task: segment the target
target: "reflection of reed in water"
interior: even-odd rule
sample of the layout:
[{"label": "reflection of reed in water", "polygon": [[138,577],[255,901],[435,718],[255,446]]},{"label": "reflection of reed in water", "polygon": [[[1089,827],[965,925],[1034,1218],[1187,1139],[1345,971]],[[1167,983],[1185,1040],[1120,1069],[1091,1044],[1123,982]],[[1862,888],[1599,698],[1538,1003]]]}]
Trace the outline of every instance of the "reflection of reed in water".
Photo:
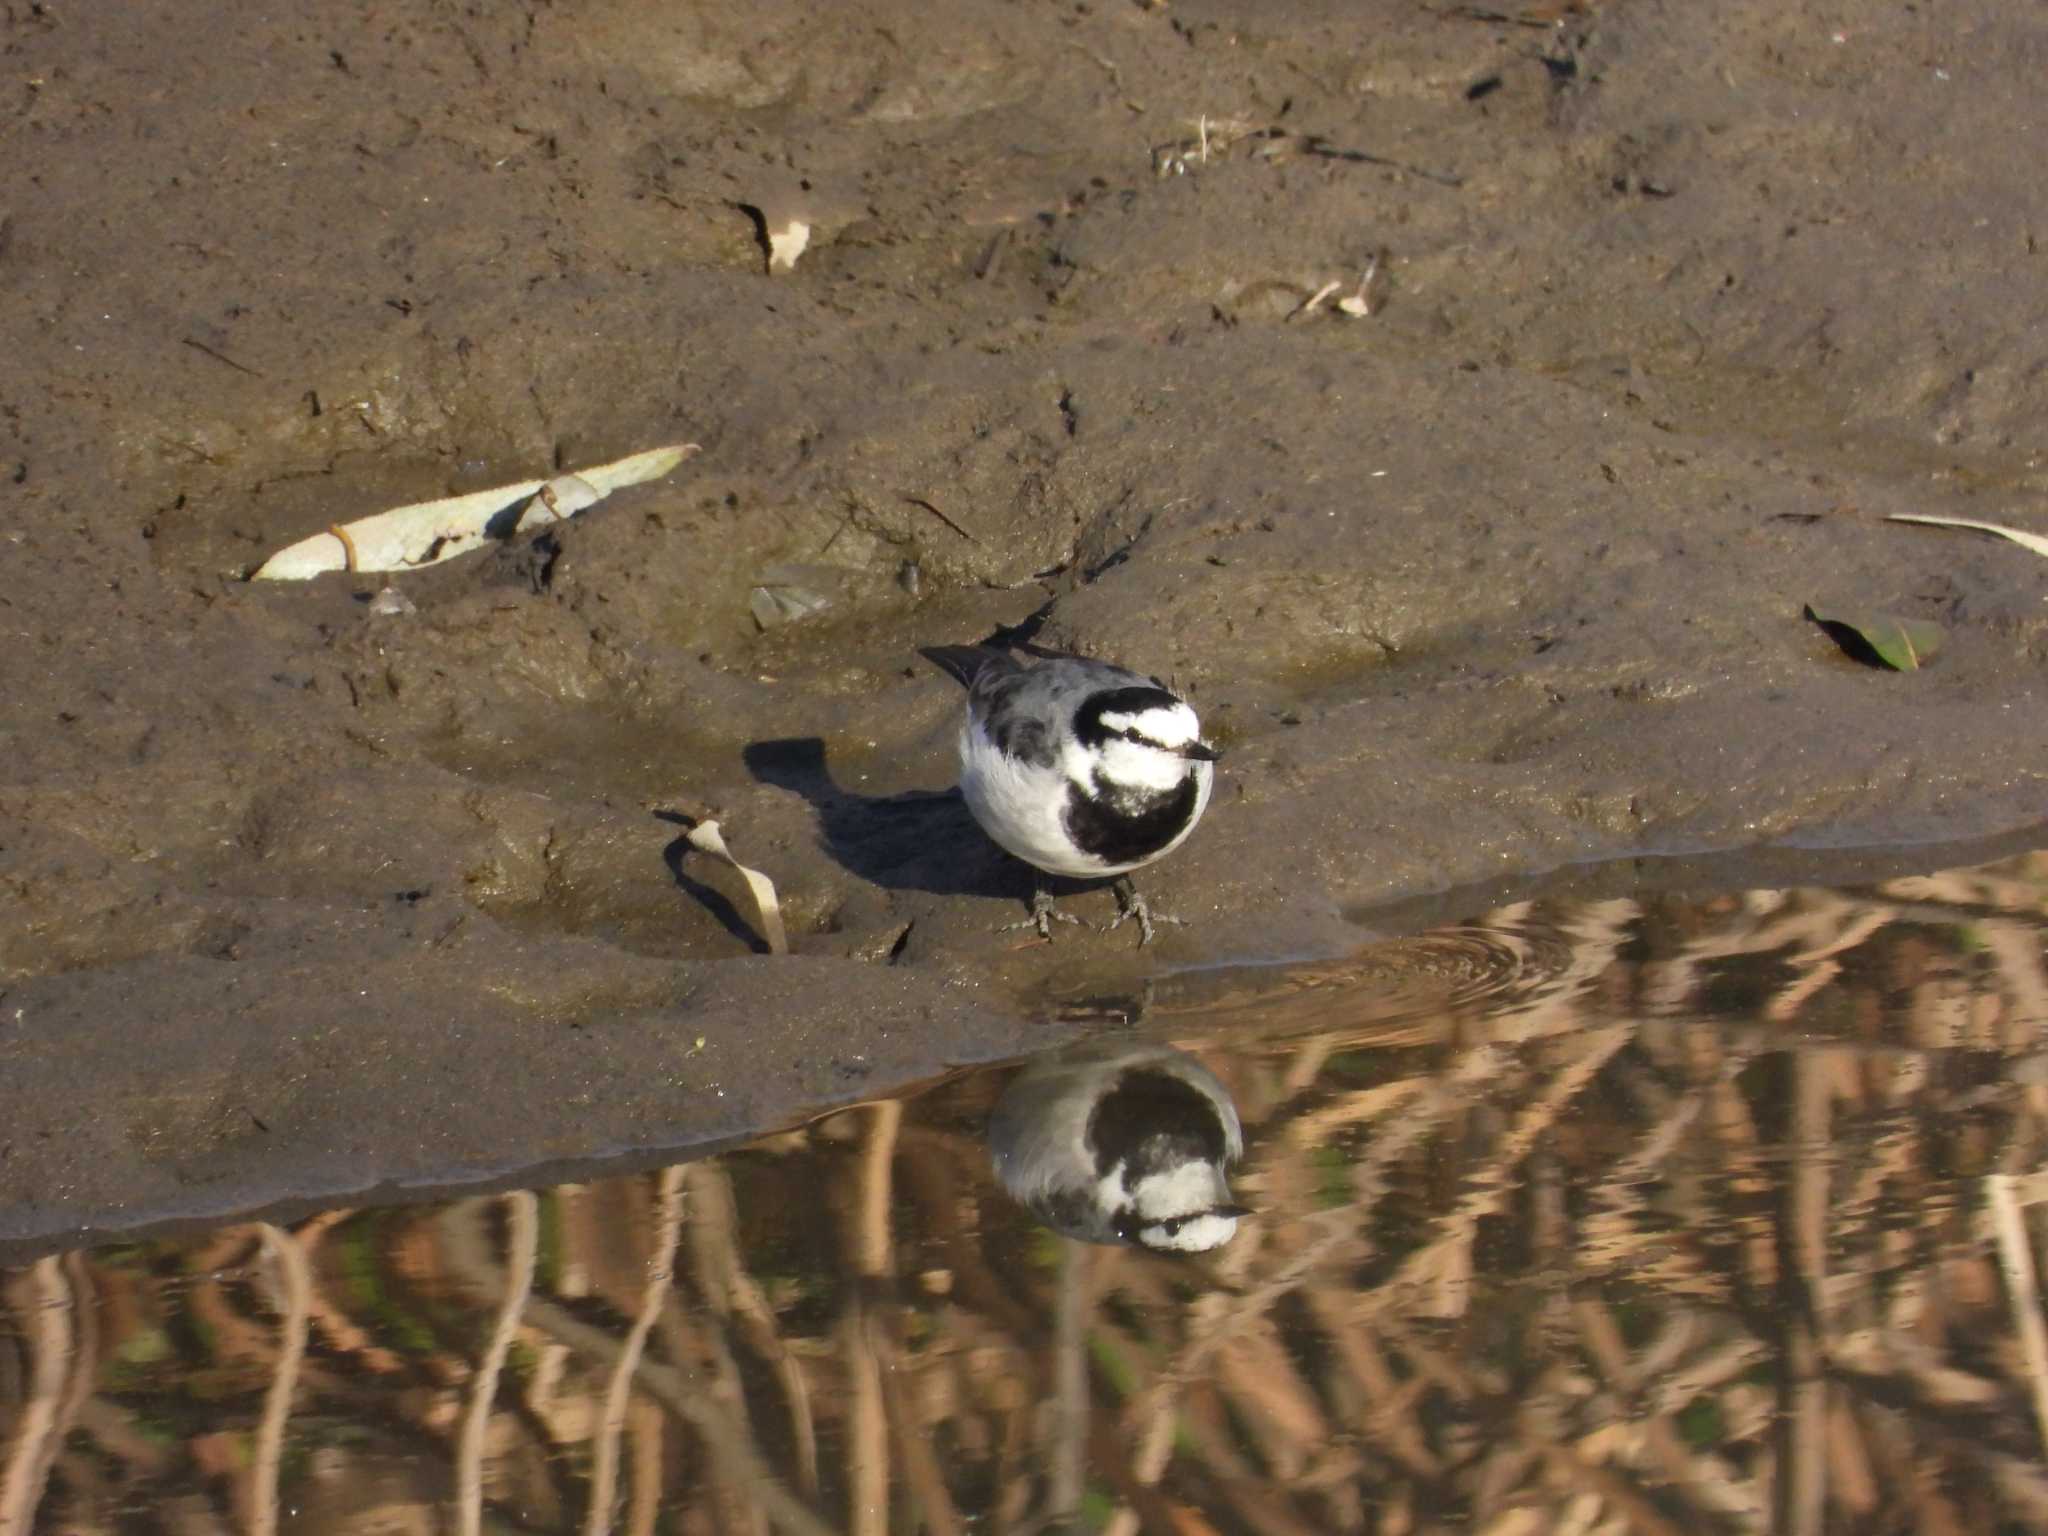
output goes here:
[{"label": "reflection of reed in water", "polygon": [[981,1137],[1001,1076],[976,1073],[912,1103],[863,1106],[722,1157],[648,1175],[430,1208],[363,1211],[46,1260],[6,1276],[0,1322],[0,1532],[451,1531],[467,1507],[494,1530],[1039,1532],[1060,1519],[1111,1532],[1965,1531],[2048,1527],[2048,1336],[2038,1312],[2048,1119],[2048,974],[2043,965],[2045,858],[1849,893],[1806,891],[1512,908],[1408,952],[1464,979],[1476,955],[1492,979],[1388,1006],[1388,952],[1277,977],[1238,976],[1161,1014],[1238,1106],[1250,1150],[1234,1181],[1262,1214],[1202,1260],[1051,1239],[993,1186]]},{"label": "reflection of reed in water", "polygon": [[1130,1242],[1156,1251],[1202,1253],[1231,1240],[1246,1209],[1231,1202],[1225,1168],[1244,1152],[1239,1116],[1222,1084],[1193,1057],[1172,1047],[1112,1040],[1086,1042],[1033,1062],[1012,1079],[991,1115],[988,1133],[995,1173],[1007,1191],[1058,1232],[1093,1243]]}]

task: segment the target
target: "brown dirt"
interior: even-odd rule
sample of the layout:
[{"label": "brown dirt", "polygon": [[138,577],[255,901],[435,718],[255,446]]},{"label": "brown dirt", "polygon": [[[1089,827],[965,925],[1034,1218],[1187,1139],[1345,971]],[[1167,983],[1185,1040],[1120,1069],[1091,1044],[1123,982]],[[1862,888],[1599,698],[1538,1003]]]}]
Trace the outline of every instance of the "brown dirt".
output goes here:
[{"label": "brown dirt", "polygon": [[[1037,1039],[1017,987],[1134,974],[1125,933],[1019,954],[992,932],[1024,887],[949,798],[953,689],[909,657],[1042,611],[1040,636],[1176,677],[1232,752],[1211,816],[1147,889],[1195,923],[1158,946],[1160,964],[1336,950],[1392,902],[1596,858],[1979,836],[2043,814],[2048,566],[2011,544],[1881,522],[1896,510],[2040,522],[2048,381],[2042,29],[1994,0],[1887,10],[1610,0],[1547,27],[1404,3],[695,5],[107,7],[8,0],[0,144],[0,482],[9,484],[0,601],[0,1236],[495,1169],[618,1146],[684,1143]],[[340,519],[686,437],[706,450],[665,484],[624,492],[552,537],[399,578],[416,615],[372,617],[369,578],[257,587],[241,579],[269,551]],[[756,959],[726,884],[652,811],[714,804],[737,850],[781,883],[801,959]],[[1860,669],[1799,617],[1805,602],[1939,619],[1950,648],[1912,676]],[[826,614],[761,634],[747,604],[764,571],[825,565]],[[808,211],[820,236],[791,275],[769,277],[748,206]],[[1288,314],[1380,256],[1376,314]]]}]

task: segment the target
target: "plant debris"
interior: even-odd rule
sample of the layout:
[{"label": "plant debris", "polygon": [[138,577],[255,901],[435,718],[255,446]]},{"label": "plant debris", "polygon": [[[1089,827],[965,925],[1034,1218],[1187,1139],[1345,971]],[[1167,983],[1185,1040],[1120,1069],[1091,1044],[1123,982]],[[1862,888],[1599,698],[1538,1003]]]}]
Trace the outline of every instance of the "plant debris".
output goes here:
[{"label": "plant debris", "polygon": [[1932,659],[1944,645],[1945,635],[1940,626],[1929,621],[1908,619],[1889,614],[1824,614],[1808,604],[1803,616],[1822,627],[1849,656],[1863,663],[1899,671],[1915,671]]},{"label": "plant debris", "polygon": [[1991,533],[2015,542],[2037,554],[2048,557],[2048,537],[2009,526],[1985,521],[1918,514],[1890,514],[1886,520],[1897,522],[1966,529]]},{"label": "plant debris", "polygon": [[707,818],[695,822],[683,835],[691,847],[721,861],[738,873],[745,882],[756,904],[761,932],[771,954],[787,955],[789,948],[776,890],[771,880],[763,873],[740,863],[730,852],[725,843],[718,823],[715,819]]},{"label": "plant debris", "polygon": [[301,580],[332,571],[388,572],[424,567],[469,553],[493,539],[506,539],[573,516],[620,488],[659,479],[700,450],[692,443],[658,448],[577,472],[404,506],[323,531],[275,553],[252,575],[252,580]]}]

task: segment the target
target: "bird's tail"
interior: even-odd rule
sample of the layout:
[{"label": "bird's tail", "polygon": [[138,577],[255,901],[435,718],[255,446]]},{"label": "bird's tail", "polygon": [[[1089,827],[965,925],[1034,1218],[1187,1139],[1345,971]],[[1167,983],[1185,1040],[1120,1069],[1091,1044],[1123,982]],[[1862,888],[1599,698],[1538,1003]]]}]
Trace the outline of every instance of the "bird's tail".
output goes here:
[{"label": "bird's tail", "polygon": [[919,653],[964,686],[971,688],[982,671],[991,666],[1015,667],[1017,663],[1005,652],[991,646],[922,646]]}]

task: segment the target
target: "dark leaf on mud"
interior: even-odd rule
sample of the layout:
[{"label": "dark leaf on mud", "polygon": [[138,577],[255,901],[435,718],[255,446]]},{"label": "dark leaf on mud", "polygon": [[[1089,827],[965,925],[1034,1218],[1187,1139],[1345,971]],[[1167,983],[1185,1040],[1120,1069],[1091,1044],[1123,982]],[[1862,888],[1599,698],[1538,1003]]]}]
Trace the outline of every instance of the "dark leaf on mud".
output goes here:
[{"label": "dark leaf on mud", "polygon": [[1903,671],[1916,670],[1937,655],[1945,641],[1944,631],[1934,623],[1886,614],[1825,614],[1808,605],[1803,616],[1822,627],[1847,655],[1865,664]]}]

